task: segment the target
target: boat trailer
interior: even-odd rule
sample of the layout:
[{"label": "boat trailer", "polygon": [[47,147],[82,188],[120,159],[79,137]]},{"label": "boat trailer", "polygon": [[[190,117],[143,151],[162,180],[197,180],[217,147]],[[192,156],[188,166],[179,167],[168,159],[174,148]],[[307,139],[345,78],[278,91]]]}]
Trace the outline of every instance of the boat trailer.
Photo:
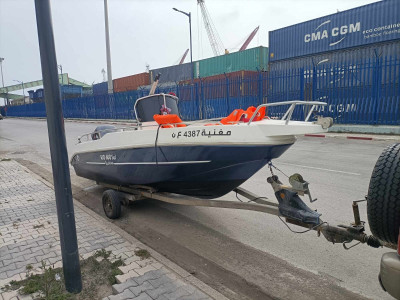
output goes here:
[{"label": "boat trailer", "polygon": [[[318,236],[323,235],[329,242],[336,243],[342,243],[344,248],[348,250],[359,244],[365,244],[374,248],[385,247],[396,249],[396,246],[382,241],[372,235],[366,235],[364,222],[360,220],[360,216],[358,208],[358,202],[366,200],[353,201],[353,206],[354,222],[349,225],[331,225],[326,222],[321,220],[319,213],[311,209],[300,199],[299,195],[305,196],[307,193],[311,203],[317,199],[312,199],[308,186],[308,182],[304,181],[300,174],[295,174],[289,177],[290,186],[283,185],[279,180],[278,176],[274,175],[268,177],[267,182],[271,184],[278,202],[269,201],[266,197],[259,196],[241,187],[236,188],[232,191],[236,193],[238,201],[216,200],[204,199],[158,191],[151,187],[138,185],[126,187],[103,183],[96,183],[108,189],[103,193],[102,202],[105,213],[108,218],[115,219],[119,217],[121,213],[121,204],[127,206],[132,202],[145,199],[153,199],[167,203],[191,206],[195,206],[221,208],[240,209],[261,212],[278,216],[285,225],[294,233],[304,233],[313,230],[317,232]],[[292,224],[306,228],[304,231],[293,231],[288,224]],[[346,246],[353,241],[358,241],[351,246]],[[238,195],[246,199],[247,203],[241,200]]]}]

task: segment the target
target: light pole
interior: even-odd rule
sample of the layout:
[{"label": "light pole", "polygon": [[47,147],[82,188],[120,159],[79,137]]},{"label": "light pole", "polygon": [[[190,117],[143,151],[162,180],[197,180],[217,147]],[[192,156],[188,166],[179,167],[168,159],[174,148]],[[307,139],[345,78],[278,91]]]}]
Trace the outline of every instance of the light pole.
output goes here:
[{"label": "light pole", "polygon": [[24,105],[26,104],[25,99],[24,85],[23,81],[16,80],[12,80],[18,82],[21,84],[22,84],[23,91],[23,95]]},{"label": "light pole", "polygon": [[112,72],[111,67],[111,63],[110,44],[109,33],[108,14],[108,5],[107,0],[104,0],[104,4],[105,22],[105,26],[106,42],[106,46],[107,66],[108,86],[108,94],[112,94],[113,92]]},{"label": "light pole", "polygon": [[189,22],[190,36],[190,50],[191,68],[191,76],[192,82],[193,84],[194,74],[193,66],[192,55],[192,41],[191,24],[191,14],[190,12],[188,13],[185,12],[177,9],[178,8],[173,8],[173,10],[174,10],[181,13],[185,15],[189,18]]}]

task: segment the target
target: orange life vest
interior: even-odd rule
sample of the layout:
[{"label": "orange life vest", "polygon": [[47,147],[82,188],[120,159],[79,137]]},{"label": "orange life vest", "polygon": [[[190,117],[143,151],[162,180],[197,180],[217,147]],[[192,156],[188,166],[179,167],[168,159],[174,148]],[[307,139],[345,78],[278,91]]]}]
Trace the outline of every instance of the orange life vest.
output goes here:
[{"label": "orange life vest", "polygon": [[182,121],[179,117],[179,116],[175,114],[159,115],[157,114],[153,116],[153,119],[158,123],[156,124],[163,125],[160,127],[165,128],[182,127],[186,127],[186,125],[184,124],[178,124],[183,122]]}]

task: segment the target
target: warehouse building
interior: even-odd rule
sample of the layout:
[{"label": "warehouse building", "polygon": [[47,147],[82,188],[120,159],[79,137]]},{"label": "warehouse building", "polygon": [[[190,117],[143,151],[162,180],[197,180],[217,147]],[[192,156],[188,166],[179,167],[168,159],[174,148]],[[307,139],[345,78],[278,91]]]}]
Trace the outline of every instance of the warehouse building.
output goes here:
[{"label": "warehouse building", "polygon": [[399,105],[400,33],[400,1],[394,0],[384,0],[280,29],[269,32],[269,68],[270,72],[268,98],[270,102],[296,99],[305,100],[318,100],[327,102],[329,106],[323,110],[328,115],[334,117],[336,123],[392,125],[400,125]]}]

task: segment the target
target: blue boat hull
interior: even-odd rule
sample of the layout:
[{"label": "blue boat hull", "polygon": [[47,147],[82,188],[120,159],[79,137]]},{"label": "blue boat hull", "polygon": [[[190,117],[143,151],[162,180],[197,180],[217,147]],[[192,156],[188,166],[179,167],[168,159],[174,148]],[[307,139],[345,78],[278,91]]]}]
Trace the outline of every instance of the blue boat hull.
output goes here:
[{"label": "blue boat hull", "polygon": [[293,144],[283,144],[285,145],[239,146],[168,146],[158,147],[156,152],[155,147],[112,150],[75,154],[71,161],[77,175],[100,182],[122,186],[139,185],[151,186],[161,191],[194,196],[202,198],[214,198],[222,196],[231,191],[247,180],[271,160],[278,157]]}]

